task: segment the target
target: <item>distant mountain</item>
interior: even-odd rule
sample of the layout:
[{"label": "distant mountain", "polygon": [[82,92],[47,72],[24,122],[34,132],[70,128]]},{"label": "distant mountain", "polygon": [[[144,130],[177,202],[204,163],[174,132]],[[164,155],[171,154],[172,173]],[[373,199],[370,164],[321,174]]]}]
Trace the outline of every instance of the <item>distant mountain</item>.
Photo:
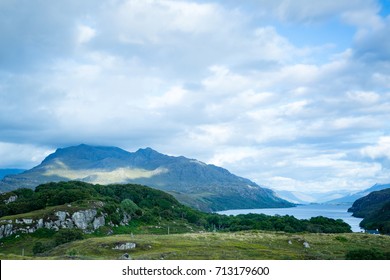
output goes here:
[{"label": "distant mountain", "polygon": [[345,196],[348,192],[344,190],[333,191],[329,192],[307,192],[291,191],[287,191],[283,190],[281,191],[276,191],[277,195],[280,197],[293,203],[299,204],[320,203],[326,203],[327,201]]},{"label": "distant mountain", "polygon": [[25,169],[12,169],[8,168],[6,169],[0,169],[0,180],[4,178],[5,176],[10,175],[17,174],[21,173],[25,171]]},{"label": "distant mountain", "polygon": [[162,154],[150,148],[140,149],[133,153],[114,147],[91,146],[83,144],[82,145],[59,149],[54,153],[45,158],[41,164],[21,174],[6,176],[0,183],[0,191],[7,191],[22,187],[33,188],[43,183],[76,180],[97,184],[134,183],[150,186],[170,193],[181,202],[194,208],[206,211],[214,211],[232,209],[282,207],[290,207],[294,205],[276,196],[272,190],[261,187],[249,180],[232,174],[226,169],[181,156],[175,157]]},{"label": "distant mountain", "polygon": [[386,234],[390,233],[390,188],[372,192],[365,196],[357,200],[353,203],[352,207],[348,209],[349,212],[353,212],[353,216],[361,218],[364,218],[360,224],[363,228],[373,230],[377,229],[381,232]]},{"label": "distant mountain", "polygon": [[335,203],[352,203],[356,201],[356,200],[369,194],[372,192],[381,190],[385,189],[390,188],[390,184],[375,184],[375,185],[369,188],[362,191],[351,193],[347,195],[340,198],[331,200],[327,202],[332,204]]}]

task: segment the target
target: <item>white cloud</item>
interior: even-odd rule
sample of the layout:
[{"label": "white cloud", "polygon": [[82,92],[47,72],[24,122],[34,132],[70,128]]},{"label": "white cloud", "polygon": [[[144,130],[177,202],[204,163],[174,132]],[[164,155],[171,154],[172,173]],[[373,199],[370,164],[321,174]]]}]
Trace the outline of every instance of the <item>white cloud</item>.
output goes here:
[{"label": "white cloud", "polygon": [[24,168],[28,167],[31,168],[40,163],[44,157],[48,155],[53,152],[53,150],[39,146],[34,145],[30,144],[20,144],[14,143],[0,142],[0,168]]},{"label": "white cloud", "polygon": [[[35,156],[44,155],[47,149],[81,143],[117,145],[130,150],[148,146],[169,154],[182,155],[221,165],[237,174],[276,188],[309,189],[362,188],[378,181],[386,182],[388,162],[381,160],[390,157],[388,137],[375,140],[378,135],[388,135],[390,113],[389,38],[389,19],[379,17],[377,1],[367,0],[314,2],[308,0],[286,1],[219,1],[125,0],[100,3],[85,1],[81,4],[71,1],[42,5],[43,2],[27,5],[23,9],[36,11],[24,19],[19,10],[5,12],[0,21],[0,58],[6,62],[0,65],[0,141],[8,144],[2,148],[2,163],[30,166],[33,161],[27,149],[39,151]],[[289,30],[299,30],[299,35],[307,39],[309,47],[300,46],[293,34]],[[318,30],[324,30],[330,41],[326,46],[318,42]],[[5,19],[13,24],[4,25]]]},{"label": "white cloud", "polygon": [[119,33],[119,36],[122,41],[130,43],[151,43],[155,44],[165,43],[170,37],[170,33],[185,33],[194,34],[209,33],[217,30],[223,24],[228,24],[220,13],[224,13],[221,8],[216,4],[200,3],[184,1],[158,0],[127,0],[120,5],[110,18],[114,23]]},{"label": "white cloud", "polygon": [[374,92],[370,91],[350,91],[348,92],[347,93],[347,97],[353,101],[363,104],[370,104],[377,103],[380,99],[380,95]]},{"label": "white cloud", "polygon": [[367,156],[373,159],[377,159],[386,158],[390,159],[390,137],[388,136],[382,136],[384,137],[380,137],[376,145],[371,145],[364,148],[361,151],[364,156]]},{"label": "white cloud", "polygon": [[86,25],[79,25],[77,28],[77,43],[79,44],[83,44],[88,42],[93,38],[94,38],[96,34],[96,30]]},{"label": "white cloud", "polygon": [[278,0],[270,2],[271,1],[262,0],[264,1],[259,1],[259,5],[263,5],[268,6],[275,15],[284,21],[295,22],[314,22],[323,21],[335,16],[335,15],[339,15],[361,13],[365,11],[371,15],[373,13],[378,11],[379,6],[375,0],[351,0],[329,1],[324,1],[296,0],[292,1],[288,0]]},{"label": "white cloud", "polygon": [[152,109],[167,107],[173,107],[171,106],[181,105],[181,103],[186,101],[184,100],[187,93],[187,91],[181,87],[179,86],[174,86],[161,96],[151,97],[149,103],[149,107]]}]

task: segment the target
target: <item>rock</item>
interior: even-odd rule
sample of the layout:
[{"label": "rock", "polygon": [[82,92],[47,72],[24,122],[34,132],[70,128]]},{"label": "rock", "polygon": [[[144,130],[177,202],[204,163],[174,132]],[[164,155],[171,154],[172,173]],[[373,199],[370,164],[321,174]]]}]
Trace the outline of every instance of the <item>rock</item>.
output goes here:
[{"label": "rock", "polygon": [[13,225],[11,224],[8,224],[0,226],[0,238],[6,237],[13,234]]},{"label": "rock", "polygon": [[6,237],[13,234],[20,233],[31,233],[35,232],[38,228],[45,228],[57,231],[61,228],[74,228],[76,227],[81,229],[86,233],[99,228],[105,225],[105,219],[104,212],[100,217],[96,217],[97,213],[97,209],[88,209],[86,210],[81,210],[76,212],[71,216],[69,212],[65,211],[58,211],[53,214],[55,215],[45,218],[40,218],[39,220],[35,220],[31,218],[24,218],[12,220],[0,220],[0,238]]},{"label": "rock", "polygon": [[105,225],[105,219],[103,215],[99,217],[96,217],[93,222],[93,226],[94,230],[95,230]]},{"label": "rock", "polygon": [[125,244],[120,244],[115,246],[113,249],[118,250],[127,250],[136,248],[136,244],[134,243],[123,243]]},{"label": "rock", "polygon": [[89,224],[92,222],[95,217],[97,213],[98,212],[94,209],[89,209],[87,210],[75,212],[72,216],[72,219],[77,228],[83,229],[83,230],[87,229]]},{"label": "rock", "polygon": [[289,245],[292,245],[292,241],[290,239],[288,242]]},{"label": "rock", "polygon": [[309,243],[305,241],[304,243],[303,241],[303,246],[306,248],[310,248],[310,247]]},{"label": "rock", "polygon": [[129,254],[127,253],[123,254],[120,258],[122,260],[131,260],[131,258]]},{"label": "rock", "polygon": [[42,228],[44,227],[44,223],[42,218],[40,219],[39,219],[36,225],[37,229]]},{"label": "rock", "polygon": [[44,227],[48,229],[51,229],[52,228],[54,223],[52,222],[54,221],[49,221],[51,220],[47,221],[44,223]]},{"label": "rock", "polygon": [[130,223],[131,217],[131,216],[126,213],[123,213],[123,218],[121,222],[120,221],[120,225],[121,225],[123,226],[128,225],[129,221]]},{"label": "rock", "polygon": [[62,211],[57,211],[56,213],[55,211],[55,216],[57,216],[60,222],[61,220],[61,222],[65,221],[66,217],[70,214],[68,212]]},{"label": "rock", "polygon": [[18,196],[16,195],[12,196],[11,196],[6,200],[3,201],[5,202],[3,203],[8,204],[12,202],[15,202],[17,200]]}]

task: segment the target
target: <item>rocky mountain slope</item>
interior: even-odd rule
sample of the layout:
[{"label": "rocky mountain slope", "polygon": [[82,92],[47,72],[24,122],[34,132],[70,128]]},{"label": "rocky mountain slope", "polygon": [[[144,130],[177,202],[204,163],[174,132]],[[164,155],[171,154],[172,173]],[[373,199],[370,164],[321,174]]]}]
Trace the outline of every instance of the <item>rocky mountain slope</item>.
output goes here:
[{"label": "rocky mountain slope", "polygon": [[272,190],[264,188],[249,180],[232,174],[226,169],[184,157],[175,157],[162,154],[150,148],[140,149],[133,153],[114,147],[91,146],[82,144],[82,145],[59,149],[54,153],[50,155],[39,165],[20,174],[6,176],[0,183],[0,192],[8,191],[18,188],[34,188],[43,183],[75,180],[99,184],[128,183],[135,183],[150,186],[170,193],[181,202],[194,208],[206,211],[214,211],[232,209],[277,207],[290,207],[294,205],[278,197]]}]

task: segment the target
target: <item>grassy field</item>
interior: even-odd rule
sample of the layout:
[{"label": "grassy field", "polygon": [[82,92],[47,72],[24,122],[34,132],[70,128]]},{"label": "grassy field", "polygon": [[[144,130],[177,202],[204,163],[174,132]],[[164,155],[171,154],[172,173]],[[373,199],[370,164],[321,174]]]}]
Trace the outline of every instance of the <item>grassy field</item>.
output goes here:
[{"label": "grassy field", "polygon": [[[31,249],[36,241],[45,242],[44,238],[37,239],[30,235],[25,235],[5,241],[0,246],[0,259],[120,259],[123,254],[128,253],[132,259],[163,259],[194,260],[199,259],[204,260],[211,259],[232,260],[236,259],[247,260],[261,259],[282,260],[296,259],[300,260],[315,259],[325,260],[344,259],[347,251],[361,249],[374,250],[390,253],[390,236],[364,234],[360,233],[334,234],[314,234],[310,233],[296,234],[291,234],[279,232],[247,231],[232,233],[209,233],[159,234],[125,234],[102,237],[91,237],[58,246],[43,254],[34,256]],[[118,245],[134,242],[137,246],[133,249],[123,250],[113,249]],[[308,242],[310,247],[306,248],[303,243]]]}]

